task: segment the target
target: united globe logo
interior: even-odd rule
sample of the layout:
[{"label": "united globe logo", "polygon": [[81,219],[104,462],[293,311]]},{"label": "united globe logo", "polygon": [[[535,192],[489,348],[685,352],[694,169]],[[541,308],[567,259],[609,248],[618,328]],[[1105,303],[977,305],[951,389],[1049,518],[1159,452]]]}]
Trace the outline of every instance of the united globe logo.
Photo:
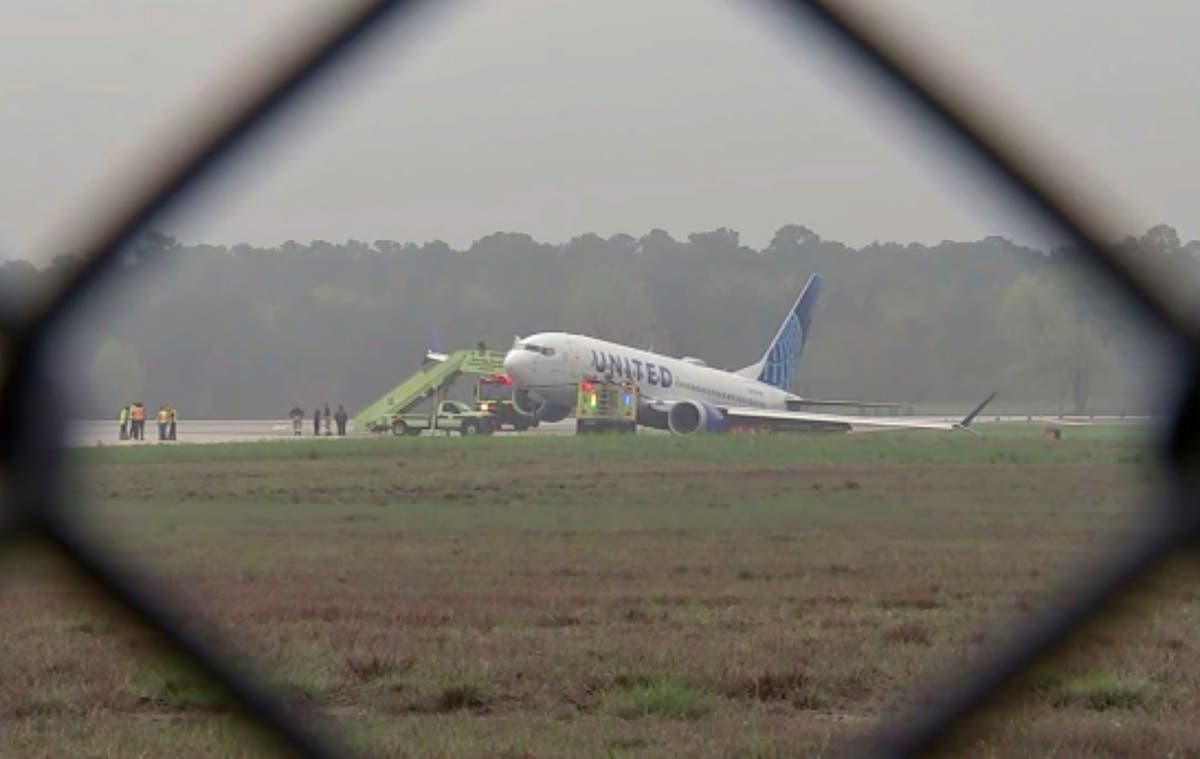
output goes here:
[{"label": "united globe logo", "polygon": [[768,353],[759,380],[784,390],[790,390],[794,373],[797,353],[803,342],[804,335],[800,320],[793,312],[784,324],[777,339]]}]

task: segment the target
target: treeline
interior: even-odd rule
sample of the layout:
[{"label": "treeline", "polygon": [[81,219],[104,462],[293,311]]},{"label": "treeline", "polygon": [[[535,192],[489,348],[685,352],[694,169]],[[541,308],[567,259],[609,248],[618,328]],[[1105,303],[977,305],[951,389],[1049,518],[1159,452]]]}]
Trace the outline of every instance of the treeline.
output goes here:
[{"label": "treeline", "polygon": [[[911,401],[920,404],[969,402],[996,388],[1007,402],[1044,410],[1144,411],[1159,348],[1131,326],[1108,301],[1069,278],[1070,250],[1032,250],[998,237],[936,245],[877,243],[854,249],[800,226],[787,225],[760,251],[742,245],[736,232],[723,228],[678,240],[658,229],[640,237],[583,235],[564,244],[543,244],[523,234],[497,232],[460,251],[441,243],[288,242],[276,247],[184,245],[167,235],[152,232],[127,252],[105,305],[81,330],[78,345],[65,347],[75,414],[106,419],[123,402],[172,403],[184,418],[282,417],[295,403],[307,409],[326,402],[358,409],[415,369],[435,339],[443,350],[485,343],[506,348],[515,335],[547,330],[576,331],[732,368],[756,361],[810,272],[824,273],[826,282],[794,390],[810,396]],[[1120,245],[1167,264],[1178,283],[1200,282],[1200,242],[1182,243],[1171,227],[1159,226]],[[43,270],[18,261],[0,266],[0,286],[9,294],[33,292],[72,264],[62,258]]]}]

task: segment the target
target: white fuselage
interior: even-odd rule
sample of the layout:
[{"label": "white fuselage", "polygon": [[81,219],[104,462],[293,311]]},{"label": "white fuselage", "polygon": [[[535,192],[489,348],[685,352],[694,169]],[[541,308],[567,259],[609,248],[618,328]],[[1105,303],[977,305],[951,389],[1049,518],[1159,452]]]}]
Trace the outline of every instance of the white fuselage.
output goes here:
[{"label": "white fuselage", "polygon": [[773,409],[785,410],[787,400],[794,397],[779,388],[735,373],[708,367],[696,361],[674,358],[582,335],[550,332],[533,335],[519,340],[505,357],[504,366],[514,385],[547,402],[574,406],[579,381],[586,375],[621,377],[636,380],[640,397],[648,402],[689,400],[706,402],[715,406]]}]

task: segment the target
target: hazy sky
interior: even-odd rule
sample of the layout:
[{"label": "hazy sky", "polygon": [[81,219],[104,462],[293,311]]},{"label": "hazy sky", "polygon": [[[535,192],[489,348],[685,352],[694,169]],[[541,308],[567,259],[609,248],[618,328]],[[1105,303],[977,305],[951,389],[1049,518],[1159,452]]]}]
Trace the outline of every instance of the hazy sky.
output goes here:
[{"label": "hazy sky", "polygon": [[[812,35],[793,38],[779,19],[748,0],[455,0],[407,31],[386,30],[366,55],[336,77],[243,162],[170,226],[188,239],[275,244],[290,239],[443,239],[459,246],[495,230],[518,230],[555,242],[586,232],[640,234],[659,226],[676,235],[722,226],[738,229],[749,244],[760,245],[784,222],[804,223],[823,235],[857,244],[879,239],[932,241],[1023,233],[952,156],[938,151]],[[223,82],[236,81],[266,40],[295,32],[300,17],[329,4],[310,0],[10,0],[0,5],[0,253],[37,257],[63,221],[146,157],[182,114],[202,111]],[[1169,0],[881,0],[873,5],[891,13],[913,13],[906,25],[928,31],[958,72],[973,71],[1009,113],[1019,114],[1062,155],[1068,156],[1135,211],[1137,222],[1168,221],[1187,238],[1200,236],[1193,209],[1200,205],[1200,80],[1196,76],[1200,4]]]}]

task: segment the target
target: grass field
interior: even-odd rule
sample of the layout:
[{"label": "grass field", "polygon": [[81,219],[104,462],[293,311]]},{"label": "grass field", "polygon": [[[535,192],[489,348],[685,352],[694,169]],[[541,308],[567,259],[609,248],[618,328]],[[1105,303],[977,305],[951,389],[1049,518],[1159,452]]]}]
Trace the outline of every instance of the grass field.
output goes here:
[{"label": "grass field", "polygon": [[[1147,439],[1128,428],[1070,428],[1057,444],[1022,426],[989,426],[987,436],[920,435],[362,440],[84,450],[72,454],[80,516],[129,562],[153,567],[152,581],[277,682],[296,704],[348,732],[352,745],[385,756],[780,756],[837,754],[889,715],[930,695],[917,689],[949,668],[974,661],[1050,601],[1064,570],[1097,561],[1105,548],[1138,533],[1135,509],[1154,506],[1155,479]],[[0,642],[0,743],[6,755],[229,756],[260,751],[221,693],[167,657],[54,561],[26,551],[6,562]],[[967,743],[969,755],[1179,755],[1200,753],[1198,593],[1193,572],[1183,567],[1149,582],[1142,599],[1030,678],[1023,698],[985,721]]]}]

